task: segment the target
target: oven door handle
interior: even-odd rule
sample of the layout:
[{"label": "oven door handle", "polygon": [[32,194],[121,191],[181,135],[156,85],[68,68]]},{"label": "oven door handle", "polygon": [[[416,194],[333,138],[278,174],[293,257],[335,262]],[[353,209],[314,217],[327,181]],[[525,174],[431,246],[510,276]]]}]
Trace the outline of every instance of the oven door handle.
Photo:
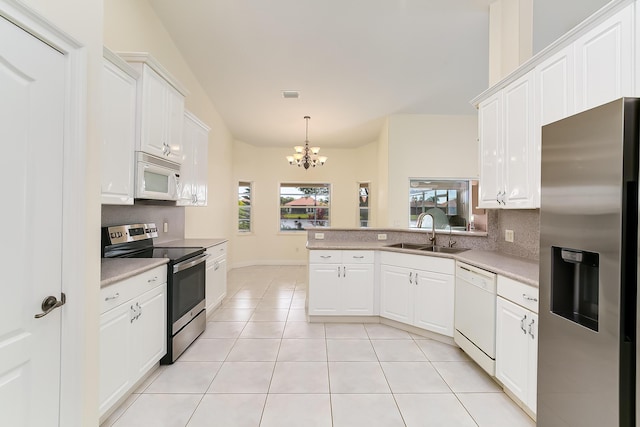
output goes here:
[{"label": "oven door handle", "polygon": [[206,261],[210,256],[209,254],[201,254],[191,260],[187,260],[174,265],[173,268],[173,273],[176,273],[192,267]]}]

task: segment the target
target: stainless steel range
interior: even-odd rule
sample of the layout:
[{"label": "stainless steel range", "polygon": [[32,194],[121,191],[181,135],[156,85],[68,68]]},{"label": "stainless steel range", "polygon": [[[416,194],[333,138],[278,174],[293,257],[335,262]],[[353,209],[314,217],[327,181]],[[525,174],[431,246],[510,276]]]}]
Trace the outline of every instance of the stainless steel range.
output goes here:
[{"label": "stainless steel range", "polygon": [[172,364],[205,329],[206,325],[205,298],[205,278],[206,266],[205,262],[209,255],[205,254],[205,249],[201,247],[170,247],[154,246],[153,239],[158,236],[156,224],[129,224],[102,228],[102,256],[106,258],[168,258],[167,297],[167,353],[161,360],[161,364]]}]

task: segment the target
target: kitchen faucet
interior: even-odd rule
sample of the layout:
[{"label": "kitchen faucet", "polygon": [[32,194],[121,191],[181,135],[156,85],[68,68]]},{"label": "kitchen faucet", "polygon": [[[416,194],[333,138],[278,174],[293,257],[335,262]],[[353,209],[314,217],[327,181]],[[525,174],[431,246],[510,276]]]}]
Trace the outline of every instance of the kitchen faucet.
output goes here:
[{"label": "kitchen faucet", "polygon": [[436,244],[435,221],[435,220],[434,216],[430,213],[423,212],[418,216],[417,221],[417,227],[421,229],[424,216],[430,216],[432,220],[432,226],[431,235],[429,236],[429,240],[432,244],[434,247]]}]

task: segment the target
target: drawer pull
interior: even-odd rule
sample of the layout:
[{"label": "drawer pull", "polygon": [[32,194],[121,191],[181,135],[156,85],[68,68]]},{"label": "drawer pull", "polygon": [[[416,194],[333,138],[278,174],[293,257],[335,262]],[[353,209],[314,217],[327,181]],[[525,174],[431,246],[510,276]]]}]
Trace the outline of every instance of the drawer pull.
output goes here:
[{"label": "drawer pull", "polygon": [[158,279],[158,277],[156,276],[152,277],[154,278],[148,279],[148,283],[152,283],[157,281]]},{"label": "drawer pull", "polygon": [[538,302],[538,299],[533,297],[529,296],[528,295],[523,293],[522,296],[525,300],[531,301]]},{"label": "drawer pull", "polygon": [[330,259],[331,257],[330,255],[326,256],[328,255],[321,255],[320,258],[325,259]]},{"label": "drawer pull", "polygon": [[353,256],[354,259],[362,259],[365,257],[363,256]]},{"label": "drawer pull", "polygon": [[114,296],[109,296],[105,298],[105,301],[115,300],[115,299],[119,298],[120,294],[118,292],[113,295]]}]

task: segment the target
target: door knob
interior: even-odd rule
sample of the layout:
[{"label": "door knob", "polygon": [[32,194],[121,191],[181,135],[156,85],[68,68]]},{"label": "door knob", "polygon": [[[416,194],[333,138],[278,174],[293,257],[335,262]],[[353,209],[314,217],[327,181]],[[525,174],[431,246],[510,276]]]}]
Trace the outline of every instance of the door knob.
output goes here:
[{"label": "door knob", "polygon": [[66,297],[64,293],[61,293],[61,299],[59,300],[54,296],[49,296],[44,299],[41,305],[43,312],[35,315],[34,318],[41,318],[45,316],[55,309],[65,304],[66,302]]}]

